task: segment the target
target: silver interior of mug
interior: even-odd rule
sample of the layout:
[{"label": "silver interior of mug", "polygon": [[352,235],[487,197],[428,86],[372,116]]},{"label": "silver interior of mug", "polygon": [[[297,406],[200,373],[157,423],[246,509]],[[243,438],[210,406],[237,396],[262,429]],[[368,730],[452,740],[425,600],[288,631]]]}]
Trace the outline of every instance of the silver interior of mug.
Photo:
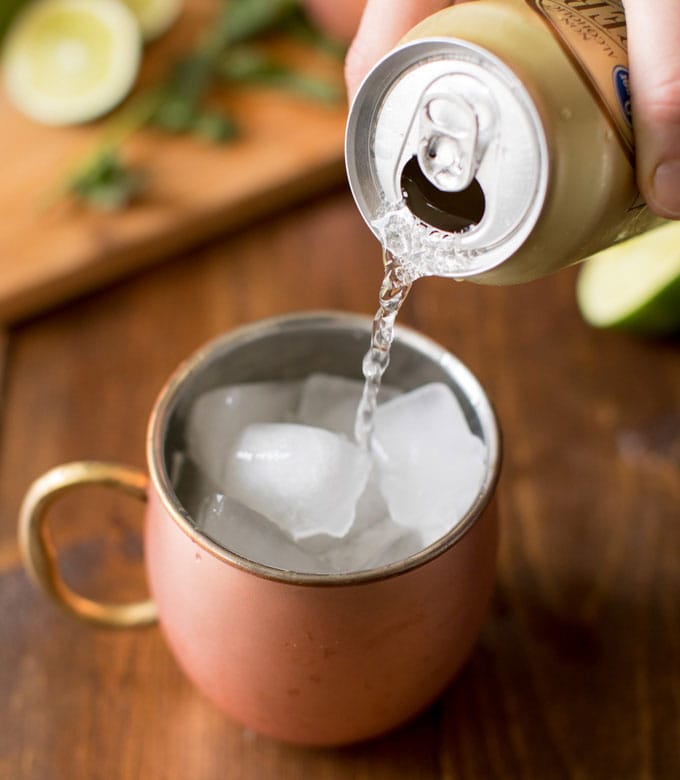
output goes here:
[{"label": "silver interior of mug", "polygon": [[[169,381],[158,402],[150,423],[149,438],[149,461],[152,477],[166,506],[183,529],[195,537],[200,535],[173,488],[170,476],[173,458],[185,449],[184,432],[187,413],[195,399],[203,392],[225,385],[248,382],[302,379],[315,371],[362,380],[361,363],[369,345],[371,318],[345,313],[321,312],[290,315],[261,321],[238,329],[209,343],[181,366]],[[477,498],[464,518],[447,534],[421,553],[384,569],[401,570],[439,553],[456,541],[474,522],[490,499],[500,470],[500,434],[495,415],[486,394],[472,373],[456,358],[434,342],[410,329],[397,327],[385,382],[406,391],[430,382],[443,382],[451,388],[459,402],[472,432],[484,442],[487,455],[486,474]],[[201,543],[215,553],[240,565],[259,570],[265,576],[284,578],[289,574],[242,558],[201,537]],[[361,579],[381,570],[343,575],[293,575],[296,580]]]}]

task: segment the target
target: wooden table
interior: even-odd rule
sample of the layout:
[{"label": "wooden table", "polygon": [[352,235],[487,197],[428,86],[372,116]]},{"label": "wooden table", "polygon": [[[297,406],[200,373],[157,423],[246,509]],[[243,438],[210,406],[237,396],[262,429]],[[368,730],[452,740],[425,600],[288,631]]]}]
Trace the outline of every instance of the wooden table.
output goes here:
[{"label": "wooden table", "polygon": [[[277,744],[224,718],[185,681],[156,628],[120,632],[91,629],[63,614],[34,589],[23,572],[15,541],[16,515],[30,480],[60,462],[87,457],[143,465],[145,424],[156,394],[174,367],[203,342],[244,322],[287,311],[331,308],[373,313],[380,274],[379,250],[344,189],[147,271],[128,281],[9,329],[5,363],[0,486],[0,777],[9,780],[85,780],[127,778],[150,780],[349,778],[680,778],[680,361],[677,341],[647,341],[591,330],[580,320],[575,307],[573,270],[519,288],[487,288],[435,279],[417,283],[401,318],[456,352],[481,379],[496,406],[505,436],[504,471],[498,491],[502,528],[497,587],[489,618],[471,660],[437,704],[401,730],[366,744],[335,750],[309,750]],[[139,506],[96,490],[65,499],[51,520],[65,577],[83,592],[112,600],[137,597],[144,592]]]}]

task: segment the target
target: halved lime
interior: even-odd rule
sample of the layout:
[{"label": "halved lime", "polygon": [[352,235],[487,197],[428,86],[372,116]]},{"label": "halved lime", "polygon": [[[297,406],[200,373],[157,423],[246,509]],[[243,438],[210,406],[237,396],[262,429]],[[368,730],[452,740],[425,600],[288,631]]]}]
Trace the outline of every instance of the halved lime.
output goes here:
[{"label": "halved lime", "polygon": [[642,334],[667,334],[680,330],[680,222],[665,222],[659,227],[595,254],[584,263],[577,282],[577,299],[580,310],[586,321],[597,327],[623,329]]},{"label": "halved lime", "polygon": [[3,56],[3,79],[8,96],[20,111],[39,121],[55,125],[88,121],[105,113],[121,101],[131,89],[138,71],[141,51],[141,38],[138,24],[129,9],[117,0],[41,0],[26,9],[14,22],[9,31]]},{"label": "halved lime", "polygon": [[183,0],[123,0],[136,18],[141,29],[142,35],[145,41],[153,40],[163,34],[173,23],[177,19],[183,4]]}]

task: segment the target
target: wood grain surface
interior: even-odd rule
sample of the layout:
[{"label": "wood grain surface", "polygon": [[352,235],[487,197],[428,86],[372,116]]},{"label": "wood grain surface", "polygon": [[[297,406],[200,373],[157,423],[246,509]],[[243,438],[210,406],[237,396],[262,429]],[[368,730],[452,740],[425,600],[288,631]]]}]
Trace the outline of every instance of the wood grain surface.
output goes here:
[{"label": "wood grain surface", "polygon": [[[163,259],[220,233],[337,183],[344,177],[343,146],[346,106],[342,98],[337,105],[322,104],[275,89],[254,86],[215,90],[215,104],[235,117],[242,134],[234,143],[217,145],[196,138],[147,130],[137,133],[123,148],[124,160],[144,174],[148,182],[142,199],[121,212],[103,213],[57,197],[65,179],[101,145],[106,120],[88,126],[57,128],[45,127],[22,116],[0,94],[0,145],[3,160],[0,195],[0,322],[12,321],[117,279],[141,267]],[[187,0],[180,19],[165,37],[147,47],[137,89],[160,84],[175,60],[189,52],[214,18],[216,0]],[[303,44],[290,41],[271,44],[274,55],[305,73],[313,73],[341,86],[342,62]]]},{"label": "wood grain surface", "polygon": [[[417,282],[401,318],[459,354],[483,382],[497,409],[505,437],[504,469],[498,491],[502,530],[497,586],[489,616],[473,656],[456,681],[432,708],[399,731],[364,744],[336,750],[309,750],[283,745],[254,734],[220,714],[186,682],[156,629],[116,632],[86,628],[59,611],[33,588],[22,569],[15,542],[16,515],[30,480],[61,461],[89,457],[143,466],[145,424],[156,394],[175,365],[206,340],[245,322],[292,310],[337,309],[373,313],[380,276],[379,250],[345,191],[338,191],[160,266],[9,330],[0,458],[0,777],[10,780],[194,780],[377,779],[580,778],[675,778],[680,776],[680,365],[678,341],[647,341],[586,328],[574,308],[574,270],[518,288],[487,288],[435,279]],[[85,593],[110,599],[139,597],[145,591],[138,505],[94,491],[70,498],[56,508],[51,523],[66,578]]]}]

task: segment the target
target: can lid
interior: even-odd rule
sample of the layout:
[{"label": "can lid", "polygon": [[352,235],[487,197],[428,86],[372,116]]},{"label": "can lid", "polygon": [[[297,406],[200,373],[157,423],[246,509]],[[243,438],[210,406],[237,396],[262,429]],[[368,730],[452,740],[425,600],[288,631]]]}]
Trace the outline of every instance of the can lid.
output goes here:
[{"label": "can lid", "polygon": [[540,116],[527,90],[509,67],[487,50],[455,38],[427,38],[406,44],[390,52],[367,74],[351,106],[347,125],[345,151],[348,180],[359,210],[376,236],[413,271],[412,276],[433,275],[460,277],[473,276],[500,265],[525,242],[540,215],[546,195],[549,163],[547,142]]}]

